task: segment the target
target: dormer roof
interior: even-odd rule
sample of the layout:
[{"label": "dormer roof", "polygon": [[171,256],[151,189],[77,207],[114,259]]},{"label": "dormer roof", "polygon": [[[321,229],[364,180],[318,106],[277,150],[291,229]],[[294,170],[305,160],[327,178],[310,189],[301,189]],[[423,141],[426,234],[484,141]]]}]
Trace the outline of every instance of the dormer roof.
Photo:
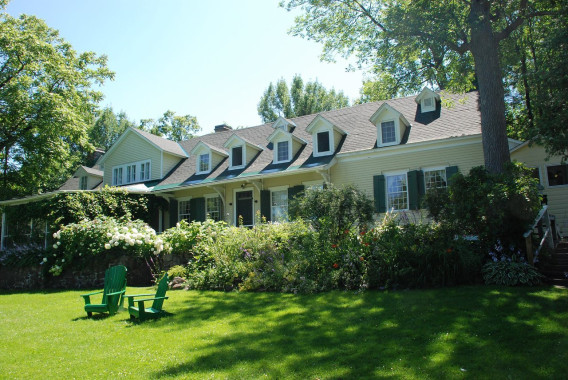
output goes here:
[{"label": "dormer roof", "polygon": [[80,166],[76,171],[74,175],[77,176],[88,175],[103,178],[104,173],[103,171],[85,166]]},{"label": "dormer roof", "polygon": [[268,135],[267,141],[272,142],[280,137],[285,136],[283,137],[289,138],[300,143],[301,144],[306,146],[307,142],[291,133],[290,133],[278,128],[269,136]]},{"label": "dormer roof", "polygon": [[347,135],[347,132],[330,121],[320,114],[318,114],[309,124],[306,128],[306,131],[311,134],[312,134],[315,129],[323,124],[324,125],[332,127],[333,129],[343,135]]},{"label": "dormer roof", "polygon": [[190,152],[191,155],[194,155],[202,149],[205,148],[210,150],[215,153],[224,157],[228,157],[229,156],[227,152],[223,150],[213,146],[213,145],[200,141]]},{"label": "dormer roof", "polygon": [[238,144],[243,144],[254,149],[259,151],[263,151],[265,149],[264,148],[258,145],[253,143],[246,139],[240,136],[239,136],[235,133],[234,132],[225,143],[223,146],[224,148],[228,149]]},{"label": "dormer roof", "polygon": [[381,116],[385,111],[389,111],[393,113],[399,117],[401,121],[406,125],[404,126],[410,126],[410,123],[402,113],[398,111],[387,103],[385,102],[379,107],[371,117],[369,120],[375,125],[381,120]]},{"label": "dormer roof", "polygon": [[281,116],[271,125],[275,129],[282,129],[286,131],[286,132],[290,132],[292,128],[292,127],[296,128],[296,124],[292,121]]},{"label": "dormer roof", "polygon": [[430,89],[426,87],[425,86],[420,93],[415,99],[415,101],[418,105],[424,99],[428,97],[434,97],[436,101],[440,101],[441,98],[439,94]]}]

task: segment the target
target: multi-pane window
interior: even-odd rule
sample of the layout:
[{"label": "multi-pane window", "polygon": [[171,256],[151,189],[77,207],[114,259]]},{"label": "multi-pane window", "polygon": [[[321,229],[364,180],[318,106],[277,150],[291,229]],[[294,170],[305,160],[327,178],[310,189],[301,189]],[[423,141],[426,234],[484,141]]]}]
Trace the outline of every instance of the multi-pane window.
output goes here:
[{"label": "multi-pane window", "polygon": [[320,153],[329,152],[330,150],[330,132],[328,131],[325,131],[317,133],[317,152]]},{"label": "multi-pane window", "polygon": [[131,164],[133,165],[128,165],[126,168],[126,173],[127,177],[126,179],[126,183],[132,183],[136,181],[136,164]]},{"label": "multi-pane window", "polygon": [[387,208],[397,210],[404,210],[408,209],[408,199],[407,174],[399,174],[395,175],[385,176],[386,180],[387,194]]},{"label": "multi-pane window", "polygon": [[243,148],[242,146],[232,147],[232,158],[231,156],[232,162],[232,167],[238,167],[243,165]]},{"label": "multi-pane window", "polygon": [[271,193],[271,221],[278,222],[283,222],[288,221],[288,189],[273,191]]},{"label": "multi-pane window", "polygon": [[210,169],[210,156],[207,152],[206,154],[201,154],[199,157],[199,172],[208,172]]},{"label": "multi-pane window", "polygon": [[113,173],[112,184],[116,186],[124,184],[123,183],[123,167],[118,167],[113,169]]},{"label": "multi-pane window", "polygon": [[179,208],[178,217],[178,221],[185,220],[189,222],[190,222],[190,215],[191,217],[190,210],[190,201],[188,200],[180,200],[178,204],[178,210]]},{"label": "multi-pane window", "polygon": [[150,163],[148,160],[147,162],[141,163],[140,166],[141,169],[140,174],[140,179],[141,181],[145,181],[150,179]]},{"label": "multi-pane window", "polygon": [[561,165],[548,166],[547,168],[548,186],[559,186],[568,184],[568,165],[565,164]]},{"label": "multi-pane window", "polygon": [[288,161],[289,159],[289,146],[288,141],[281,141],[277,143],[277,161],[280,162]]},{"label": "multi-pane window", "polygon": [[208,218],[213,220],[216,221],[221,221],[222,219],[222,202],[220,197],[210,197],[206,198],[206,214]]},{"label": "multi-pane window", "polygon": [[425,190],[427,191],[431,189],[440,188],[444,188],[447,186],[446,175],[446,169],[438,169],[436,170],[425,170],[424,172]]},{"label": "multi-pane window", "polygon": [[395,125],[394,121],[387,121],[381,123],[381,128],[382,144],[391,143],[396,141],[395,126]]},{"label": "multi-pane window", "polygon": [[86,176],[81,176],[80,178],[80,182],[79,189],[81,190],[85,190],[87,189],[87,185],[88,177]]}]

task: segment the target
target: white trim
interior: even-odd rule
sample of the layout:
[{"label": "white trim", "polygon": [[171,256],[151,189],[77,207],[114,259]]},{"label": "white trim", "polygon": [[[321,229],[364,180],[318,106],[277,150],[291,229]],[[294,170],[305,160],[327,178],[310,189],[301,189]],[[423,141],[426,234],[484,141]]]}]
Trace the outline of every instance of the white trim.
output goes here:
[{"label": "white trim", "polygon": [[[207,174],[211,172],[212,168],[212,155],[210,149],[209,151],[205,153],[201,153],[197,155],[196,166],[196,174]],[[207,170],[201,171],[201,157],[203,156],[207,156],[208,158],[208,166]]]},{"label": "white trim", "polygon": [[[409,199],[408,176],[408,170],[404,171],[395,171],[382,173],[385,178],[385,198],[386,196],[385,202],[387,210],[391,210],[396,212],[401,211],[406,211],[410,210],[409,207]],[[406,199],[407,207],[404,209],[394,209],[389,203],[388,181],[388,177],[397,176],[404,175],[406,180]]]},{"label": "white trim", "polygon": [[[382,147],[397,145],[400,143],[400,122],[398,118],[393,119],[389,119],[381,120],[377,123],[377,146]],[[393,141],[385,143],[382,141],[383,137],[383,128],[382,124],[391,122],[393,123],[394,133],[395,137]]]},{"label": "white trim", "polygon": [[[435,97],[431,96],[430,97],[426,97],[422,98],[420,102],[421,106],[421,113],[425,113],[435,111],[436,107],[436,101]],[[426,105],[425,103],[427,100],[431,100],[432,104],[430,105]]]},{"label": "white trim", "polygon": [[164,155],[162,150],[161,152],[161,156],[160,173],[160,178],[163,178],[164,160]]},{"label": "white trim", "polygon": [[284,186],[279,186],[268,188],[270,195],[270,220],[273,222],[278,222],[275,220],[275,216],[273,212],[273,201],[272,197],[274,192],[279,192],[286,191],[286,196],[287,201],[286,206],[286,220],[284,221],[288,221],[289,217],[288,208],[289,207],[288,194],[287,192],[289,188],[289,185],[282,185]]},{"label": "white trim", "polygon": [[[244,168],[246,165],[246,144],[243,143],[242,145],[235,145],[230,147],[229,160],[229,170],[234,170]],[[233,149],[241,147],[242,156],[241,159],[242,164],[234,166],[233,163]]]},{"label": "white trim", "polygon": [[[223,214],[224,212],[224,201],[221,196],[217,193],[208,193],[210,194],[205,194],[203,197],[205,201],[205,212],[206,220],[209,214],[207,204],[207,200],[210,199],[220,199],[219,219],[220,221],[224,221],[225,219]],[[254,193],[253,196],[254,198]]]},{"label": "white trim", "polygon": [[[179,222],[181,221],[180,214],[181,216],[180,210],[182,202],[188,202],[194,197],[190,196],[185,196],[187,197],[175,198],[177,202],[177,222]],[[189,214],[191,220],[191,207],[190,209],[190,213]]]},{"label": "white trim", "polygon": [[[335,145],[333,129],[325,126],[316,130],[313,134],[313,157],[319,157],[328,156],[333,154]],[[318,134],[322,133],[327,132],[329,137],[329,150],[320,152],[318,144]]]},{"label": "white trim", "polygon": [[[136,183],[139,183],[151,180],[152,178],[152,168],[151,159],[138,161],[126,163],[124,164],[113,166],[111,170],[111,182],[112,186],[119,186]],[[128,167],[132,167],[133,165],[135,168],[134,180],[128,181]],[[118,180],[119,179],[115,179],[115,170],[121,170],[121,179],[120,184]],[[142,174],[146,172],[140,167],[147,164],[149,164],[147,172],[148,178]]]},{"label": "white trim", "polygon": [[429,167],[421,168],[420,171],[421,169],[423,173],[424,189],[426,191],[428,191],[426,180],[426,172],[437,171],[443,171],[444,173],[444,178],[447,188],[448,182],[448,180],[446,170],[447,166],[448,167],[452,165],[449,165],[445,166],[441,166],[443,167],[438,166],[434,167]]},{"label": "white trim", "polygon": [[321,180],[314,180],[312,181],[306,181],[302,182],[302,184],[305,188],[314,187],[318,186],[317,187],[321,186],[323,188],[325,181]]},{"label": "white trim", "polygon": [[[292,157],[292,143],[291,138],[287,139],[284,139],[273,142],[274,146],[273,153],[273,163],[277,164],[280,163],[290,162]],[[278,160],[279,152],[279,146],[277,145],[282,142],[288,143],[287,144],[288,152],[288,156],[287,159],[283,160]]]}]

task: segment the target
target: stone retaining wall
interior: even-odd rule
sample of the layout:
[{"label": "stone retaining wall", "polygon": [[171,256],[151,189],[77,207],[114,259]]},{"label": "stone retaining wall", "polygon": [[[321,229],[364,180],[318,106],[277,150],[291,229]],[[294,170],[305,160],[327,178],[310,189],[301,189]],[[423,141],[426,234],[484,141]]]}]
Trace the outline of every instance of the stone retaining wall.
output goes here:
[{"label": "stone retaining wall", "polygon": [[[153,284],[153,279],[151,271],[145,260],[138,257],[124,256],[105,257],[93,262],[73,265],[65,269],[61,275],[55,277],[48,273],[44,273],[46,269],[39,265],[22,268],[0,266],[0,289],[11,290],[63,289],[86,289],[101,288],[104,284],[104,275],[107,268],[114,265],[124,265],[128,268],[127,281],[128,286],[148,286]],[[162,258],[164,271],[175,265],[185,265],[190,257],[179,255],[167,255]]]}]

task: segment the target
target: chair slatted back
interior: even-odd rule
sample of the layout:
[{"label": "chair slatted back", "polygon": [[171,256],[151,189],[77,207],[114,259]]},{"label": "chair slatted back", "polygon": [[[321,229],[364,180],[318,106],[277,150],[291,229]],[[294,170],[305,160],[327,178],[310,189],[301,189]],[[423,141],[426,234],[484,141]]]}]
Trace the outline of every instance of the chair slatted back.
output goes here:
[{"label": "chair slatted back", "polygon": [[[168,277],[166,273],[159,282],[155,297],[165,297],[166,292],[168,289]],[[152,308],[156,310],[162,310],[164,300],[165,299],[161,298],[153,301]]]},{"label": "chair slatted back", "polygon": [[122,265],[119,265],[108,268],[105,272],[105,277],[103,295],[103,299],[102,304],[107,303],[107,294],[116,292],[121,291],[126,289],[126,278],[127,268]]}]

